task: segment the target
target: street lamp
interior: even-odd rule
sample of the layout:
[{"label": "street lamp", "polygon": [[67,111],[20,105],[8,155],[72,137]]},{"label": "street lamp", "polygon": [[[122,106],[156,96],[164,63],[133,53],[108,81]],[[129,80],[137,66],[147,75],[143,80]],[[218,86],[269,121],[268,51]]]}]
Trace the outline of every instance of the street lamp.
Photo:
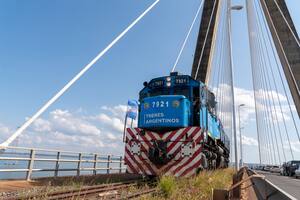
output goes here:
[{"label": "street lamp", "polygon": [[233,68],[233,64],[234,66],[233,59],[232,49],[231,36],[231,10],[240,10],[244,7],[242,6],[237,5],[235,6],[231,6],[231,0],[229,0],[228,2],[227,0],[228,12],[228,22],[227,20],[228,26],[228,31],[230,51],[230,70],[231,82],[232,100],[232,110],[233,124],[234,142],[235,160],[235,169],[238,170],[238,166],[237,147],[237,141],[236,124],[236,118],[235,109],[234,90],[234,84],[233,77],[234,79]]},{"label": "street lamp", "polygon": [[243,127],[241,127],[240,112],[240,108],[246,105],[244,104],[240,104],[238,107],[239,122],[239,126],[240,142],[240,167],[244,166],[243,165],[243,154],[242,139],[242,135],[241,131]]}]

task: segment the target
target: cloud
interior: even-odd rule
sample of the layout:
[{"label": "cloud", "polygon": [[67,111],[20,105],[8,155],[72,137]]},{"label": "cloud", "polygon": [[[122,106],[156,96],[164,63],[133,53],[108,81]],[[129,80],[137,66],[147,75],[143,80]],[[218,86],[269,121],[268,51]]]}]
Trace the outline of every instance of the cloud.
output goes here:
[{"label": "cloud", "polygon": [[108,111],[115,116],[119,117],[124,118],[127,108],[127,106],[125,105],[118,105],[116,106],[111,107],[107,106],[102,106],[101,109],[107,111]]},{"label": "cloud", "polygon": [[3,134],[8,134],[10,131],[10,129],[6,126],[0,123],[0,133]]},{"label": "cloud", "polygon": [[[114,132],[123,132],[124,128],[125,118],[127,107],[126,105],[118,105],[116,106],[102,106],[100,110],[105,111],[95,116],[90,117],[90,119],[92,119],[100,123],[109,129]],[[127,121],[127,126],[130,126],[130,120]],[[137,121],[134,121],[133,124],[135,126],[137,125]]]},{"label": "cloud", "polygon": [[[295,152],[300,153],[300,142],[298,141],[293,141],[295,142],[291,142],[291,147],[293,152]],[[289,147],[287,143],[285,146],[284,144],[284,148],[289,149]]]},{"label": "cloud", "polygon": [[[235,103],[237,107],[236,111],[237,113],[237,118],[239,113],[240,115],[242,125],[243,124],[248,124],[249,121],[255,119],[255,109],[254,96],[253,91],[248,90],[240,88],[235,88],[235,99],[236,103]],[[243,104],[245,105],[243,106],[239,106]]]},{"label": "cloud", "polygon": [[258,142],[255,138],[249,137],[242,135],[242,141],[243,145],[256,146],[258,146]]},{"label": "cloud", "polygon": [[2,140],[3,141],[8,138],[10,133],[12,133],[12,130],[8,127],[5,125],[0,123],[0,144]]},{"label": "cloud", "polygon": [[50,130],[52,130],[51,123],[49,121],[39,118],[33,123],[34,130],[38,132],[52,131]]},{"label": "cloud", "polygon": [[[24,134],[20,136],[22,143],[20,146],[29,146],[53,148],[57,148],[67,150],[86,151],[106,153],[123,154],[123,144],[122,137],[123,139],[124,118],[126,110],[126,105],[118,105],[116,106],[103,106],[101,109],[99,114],[93,115],[89,114],[81,108],[74,111],[59,109],[54,110],[48,113],[48,115],[42,118],[37,119]],[[0,132],[2,128],[0,125]],[[6,132],[8,132],[6,128]]]},{"label": "cloud", "polygon": [[119,118],[115,117],[108,116],[107,114],[101,113],[100,114],[92,118],[94,119],[106,126],[112,129],[112,130],[122,132],[124,127],[124,121]]},{"label": "cloud", "polygon": [[[244,89],[242,88],[234,88],[235,95],[236,117],[236,124],[238,128],[239,126],[239,116],[241,120],[241,126],[245,126],[249,124],[251,122],[255,121],[255,112],[254,95],[253,91]],[[232,129],[232,96],[231,89],[230,85],[226,84],[220,84],[219,89],[214,87],[213,91],[215,92],[217,104],[217,114],[220,119],[221,119],[225,132],[229,135],[231,135]],[[239,111],[238,106],[242,104],[246,105],[242,107],[240,107],[240,112],[237,111]]]},{"label": "cloud", "polygon": [[107,137],[111,140],[116,140],[120,139],[117,137],[115,137],[117,136],[112,133],[107,133]]},{"label": "cloud", "polygon": [[95,135],[97,135],[96,136],[100,134],[100,130],[94,125],[80,117],[78,117],[66,110],[62,110],[58,109],[51,112],[50,113],[50,122],[52,125],[54,129],[61,131],[65,133],[72,134]]},{"label": "cloud", "polygon": [[[53,110],[41,118],[37,119],[28,130],[24,132],[19,141],[19,146],[30,146],[50,148],[56,148],[68,150],[84,151],[119,154],[123,154],[123,141],[122,143],[124,124],[124,119],[127,106],[122,104],[113,106],[102,106],[98,112],[92,114],[83,108],[78,108],[73,111],[69,110],[59,109]],[[242,126],[252,126],[255,121],[255,114],[254,93],[253,91],[240,88],[235,88],[235,97],[236,105],[245,104],[245,106],[240,108],[240,114]],[[219,105],[217,113],[220,115],[226,132],[230,137],[232,128],[231,122],[232,111],[230,89],[229,85],[224,84],[219,87],[225,91],[223,97],[216,96]],[[287,104],[286,99],[283,95],[278,94],[281,101],[284,119],[290,121],[289,108]],[[0,123],[1,140],[6,139],[12,132],[10,128]],[[243,135],[243,145],[256,146],[258,145],[257,139]],[[292,143],[293,150],[300,153],[300,143]],[[261,99],[258,97],[258,108],[262,109]],[[276,111],[280,110],[279,105],[275,103]],[[270,91],[269,94],[278,96],[274,91]],[[238,113],[236,113],[237,121],[237,126],[239,126]],[[283,120],[282,116],[277,116],[281,123]],[[137,121],[134,121],[133,126],[136,126]],[[131,123],[128,119],[127,126]],[[288,125],[288,130],[293,127]],[[292,108],[295,111],[294,105]],[[219,103],[222,102],[223,106]],[[255,132],[256,130],[252,127]]]},{"label": "cloud", "polygon": [[[256,117],[255,109],[255,94],[256,96],[256,106],[259,113],[259,120],[272,120],[280,123],[287,122],[291,121],[291,112],[296,113],[295,105],[291,105],[291,110],[288,104],[286,96],[273,90],[267,91],[260,90],[256,90],[254,96],[254,91],[236,87],[234,88],[235,96],[236,116],[237,120],[237,127],[239,124],[238,115],[240,114],[241,122],[243,125],[247,124],[252,121],[255,121]],[[213,91],[215,91],[217,103],[217,113],[222,120],[223,118],[223,125],[231,124],[229,118],[224,116],[232,116],[232,104],[231,89],[230,85],[226,84],[220,84],[219,88],[213,88]],[[269,101],[272,101],[271,108],[269,105]],[[239,108],[239,105],[241,105],[243,104],[245,105]],[[238,113],[239,109],[241,113]],[[267,103],[268,106],[264,105]]]}]

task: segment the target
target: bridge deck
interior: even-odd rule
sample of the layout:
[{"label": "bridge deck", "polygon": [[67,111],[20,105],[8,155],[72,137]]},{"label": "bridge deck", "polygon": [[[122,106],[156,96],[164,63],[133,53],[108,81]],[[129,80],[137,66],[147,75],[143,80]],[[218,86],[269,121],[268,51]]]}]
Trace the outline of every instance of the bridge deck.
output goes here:
[{"label": "bridge deck", "polygon": [[269,181],[273,184],[281,189],[288,194],[296,198],[296,199],[300,199],[300,189],[299,191],[300,185],[300,179],[297,179],[293,177],[282,176],[278,174],[274,173],[265,172],[261,171],[257,171],[257,173],[264,175],[268,181]]}]

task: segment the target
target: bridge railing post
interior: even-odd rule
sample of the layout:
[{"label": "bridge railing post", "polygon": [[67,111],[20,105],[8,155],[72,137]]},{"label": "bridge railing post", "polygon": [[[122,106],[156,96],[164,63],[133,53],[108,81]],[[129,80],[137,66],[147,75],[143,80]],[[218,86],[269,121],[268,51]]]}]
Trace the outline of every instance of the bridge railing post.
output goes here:
[{"label": "bridge railing post", "polygon": [[119,173],[122,173],[122,160],[123,160],[121,155],[120,157],[119,169]]},{"label": "bridge railing post", "polygon": [[93,174],[96,175],[97,173],[97,159],[98,155],[96,153],[94,156],[94,164],[93,169],[94,167]]},{"label": "bridge railing post", "polygon": [[34,164],[35,156],[35,151],[36,150],[32,149],[30,151],[30,160],[28,162],[28,169],[26,177],[27,181],[30,181],[31,179],[32,172]]},{"label": "bridge railing post", "polygon": [[56,161],[55,169],[54,173],[54,177],[57,177],[58,175],[59,167],[60,153],[61,152],[57,152]]},{"label": "bridge railing post", "polygon": [[79,153],[78,159],[77,172],[77,177],[81,176],[80,175],[81,165],[82,157],[82,153]]},{"label": "bridge railing post", "polygon": [[108,155],[107,160],[107,174],[111,173],[110,172],[110,167],[111,157],[112,156]]}]

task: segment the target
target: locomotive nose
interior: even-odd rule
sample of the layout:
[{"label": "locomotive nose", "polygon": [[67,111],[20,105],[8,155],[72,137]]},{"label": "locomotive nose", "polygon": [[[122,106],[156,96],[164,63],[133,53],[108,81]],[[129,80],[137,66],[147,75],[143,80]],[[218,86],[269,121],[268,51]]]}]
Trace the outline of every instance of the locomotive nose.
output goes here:
[{"label": "locomotive nose", "polygon": [[141,128],[154,131],[158,131],[166,129],[167,130],[185,127],[189,126],[191,114],[190,109],[191,104],[189,100],[185,96],[181,95],[160,95],[162,96],[149,97],[145,98],[141,101],[139,114],[138,127]]}]

